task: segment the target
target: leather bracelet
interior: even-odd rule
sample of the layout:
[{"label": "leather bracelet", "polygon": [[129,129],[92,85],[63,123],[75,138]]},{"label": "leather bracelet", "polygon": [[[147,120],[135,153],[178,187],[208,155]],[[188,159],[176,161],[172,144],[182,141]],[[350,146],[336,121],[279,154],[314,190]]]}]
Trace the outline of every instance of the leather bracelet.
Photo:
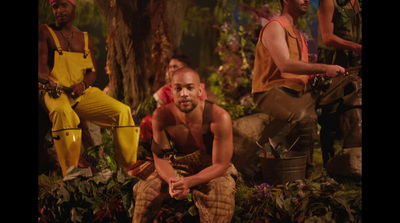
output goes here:
[{"label": "leather bracelet", "polygon": [[86,90],[86,84],[83,80],[81,83],[83,83],[84,87],[84,90]]}]

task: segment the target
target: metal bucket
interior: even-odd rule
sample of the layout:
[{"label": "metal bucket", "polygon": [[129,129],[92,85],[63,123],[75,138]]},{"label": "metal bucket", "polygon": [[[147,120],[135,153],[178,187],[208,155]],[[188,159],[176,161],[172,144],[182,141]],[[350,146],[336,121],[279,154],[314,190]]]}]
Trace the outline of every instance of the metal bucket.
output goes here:
[{"label": "metal bucket", "polygon": [[261,164],[262,172],[262,177],[263,181],[271,185],[284,184],[290,181],[294,181],[299,179],[304,180],[306,173],[306,169],[307,153],[291,151],[285,154],[285,158],[265,158],[262,153],[259,156]]}]

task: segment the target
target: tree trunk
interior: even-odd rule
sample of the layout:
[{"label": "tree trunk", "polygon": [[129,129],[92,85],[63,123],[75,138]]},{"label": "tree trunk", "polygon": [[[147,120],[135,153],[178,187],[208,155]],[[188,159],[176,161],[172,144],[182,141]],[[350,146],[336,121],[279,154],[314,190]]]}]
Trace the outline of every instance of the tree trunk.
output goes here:
[{"label": "tree trunk", "polygon": [[105,18],[107,26],[108,34],[107,40],[108,46],[108,55],[107,55],[110,71],[110,95],[135,109],[144,100],[147,95],[150,95],[165,83],[165,74],[169,58],[170,58],[174,51],[178,51],[182,32],[182,27],[183,21],[188,5],[187,1],[173,0],[144,1],[140,0],[95,0]]}]

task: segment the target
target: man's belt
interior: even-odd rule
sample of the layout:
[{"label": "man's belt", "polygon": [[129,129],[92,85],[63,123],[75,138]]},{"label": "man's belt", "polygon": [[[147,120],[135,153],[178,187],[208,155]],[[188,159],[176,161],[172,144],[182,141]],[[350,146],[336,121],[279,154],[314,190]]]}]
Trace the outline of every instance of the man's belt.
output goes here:
[{"label": "man's belt", "polygon": [[279,90],[284,92],[289,95],[293,97],[299,97],[303,95],[305,93],[302,91],[297,91],[286,87],[280,86],[275,87]]}]

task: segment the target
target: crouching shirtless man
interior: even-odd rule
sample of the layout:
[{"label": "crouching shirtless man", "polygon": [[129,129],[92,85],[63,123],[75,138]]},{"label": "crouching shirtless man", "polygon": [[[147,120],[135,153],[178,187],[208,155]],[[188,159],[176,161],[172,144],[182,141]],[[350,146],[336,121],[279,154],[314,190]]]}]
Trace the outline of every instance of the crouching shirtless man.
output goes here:
[{"label": "crouching shirtless man", "polygon": [[191,190],[194,202],[199,211],[201,222],[230,222],[233,215],[235,204],[235,186],[237,171],[230,162],[233,150],[232,122],[229,114],[224,109],[207,101],[203,101],[198,98],[203,94],[199,76],[193,69],[185,67],[176,71],[171,80],[174,102],[156,109],[153,114],[153,135],[152,150],[156,170],[145,180],[140,181],[133,187],[135,202],[133,222],[152,222],[154,217],[159,211],[163,200],[170,196],[178,200],[185,198]]}]

